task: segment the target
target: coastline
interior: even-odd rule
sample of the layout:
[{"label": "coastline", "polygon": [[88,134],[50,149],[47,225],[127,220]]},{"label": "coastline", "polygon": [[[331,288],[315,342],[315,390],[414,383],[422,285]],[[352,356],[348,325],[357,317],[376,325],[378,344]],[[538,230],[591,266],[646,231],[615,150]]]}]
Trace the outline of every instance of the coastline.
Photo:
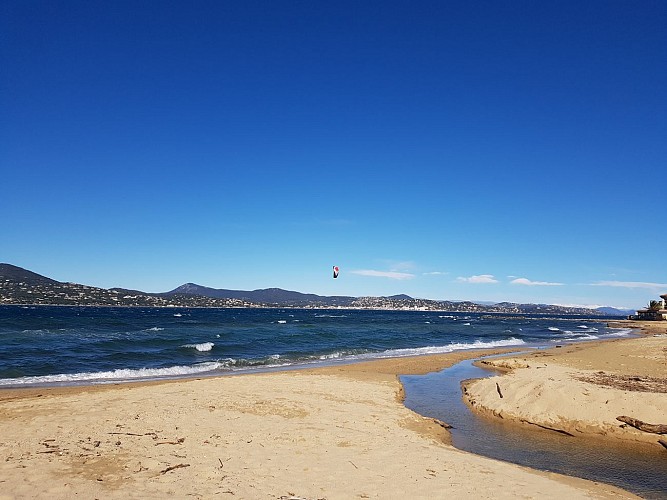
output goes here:
[{"label": "coastline", "polygon": [[440,370],[459,361],[486,354],[508,352],[510,348],[490,351],[469,351],[411,358],[396,358],[302,370],[182,380],[57,388],[5,389],[0,392],[0,498],[70,498],[75,495],[105,498],[161,498],[167,495],[234,498],[430,498],[446,492],[456,497],[632,498],[636,496],[611,486],[531,469],[463,452],[448,445],[448,433],[436,422],[412,412],[402,404],[402,387],[396,375]]},{"label": "coastline", "polygon": [[659,448],[666,447],[664,435],[643,431],[616,419],[621,416],[630,417],[651,424],[666,424],[667,406],[667,325],[659,322],[641,322],[624,321],[612,323],[610,327],[629,327],[640,330],[640,337],[571,344],[563,347],[516,356],[512,355],[477,362],[478,366],[495,368],[503,374],[483,379],[471,380],[464,383],[464,399],[472,410],[485,415],[525,425],[533,425],[579,437],[609,439],[619,442],[633,442]]}]

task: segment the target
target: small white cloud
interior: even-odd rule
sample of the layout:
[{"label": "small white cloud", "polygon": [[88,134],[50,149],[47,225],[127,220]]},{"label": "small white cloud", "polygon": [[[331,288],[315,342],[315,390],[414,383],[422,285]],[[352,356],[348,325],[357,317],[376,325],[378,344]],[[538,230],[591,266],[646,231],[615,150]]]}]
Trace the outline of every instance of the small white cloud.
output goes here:
[{"label": "small white cloud", "polygon": [[655,290],[656,289],[661,289],[659,290],[667,289],[667,284],[661,283],[639,282],[610,281],[601,281],[589,284],[592,286],[620,287],[627,288],[643,288]]},{"label": "small white cloud", "polygon": [[350,271],[350,274],[355,274],[364,276],[381,277],[392,279],[401,280],[406,280],[414,278],[415,274],[393,271],[388,271],[366,270],[356,270],[354,271]]},{"label": "small white cloud", "polygon": [[549,282],[537,281],[532,281],[526,278],[516,278],[509,283],[512,284],[530,286],[562,286],[564,283]]},{"label": "small white cloud", "polygon": [[433,271],[431,272],[427,272],[423,273],[423,275],[428,276],[438,276],[450,274],[446,272],[437,271]]},{"label": "small white cloud", "polygon": [[498,279],[497,281],[493,275],[484,274],[486,275],[475,275],[468,277],[458,277],[457,280],[459,282],[468,283],[481,284],[498,283]]}]

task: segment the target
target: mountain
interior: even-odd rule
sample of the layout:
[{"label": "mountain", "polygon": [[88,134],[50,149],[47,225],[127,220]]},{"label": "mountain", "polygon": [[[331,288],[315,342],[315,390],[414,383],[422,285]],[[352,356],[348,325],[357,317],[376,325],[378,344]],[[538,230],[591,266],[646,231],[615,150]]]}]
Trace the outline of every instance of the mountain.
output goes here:
[{"label": "mountain", "polygon": [[626,316],[633,315],[637,312],[632,309],[620,309],[612,307],[599,307],[594,310],[602,315],[619,316]]},{"label": "mountain", "polygon": [[246,291],[210,288],[192,283],[186,283],[163,295],[168,296],[176,294],[193,295],[199,295],[214,298],[221,298],[245,300],[265,304],[275,304],[283,306],[299,307],[320,305],[321,306],[339,307],[351,306],[355,298],[343,296],[321,296],[313,294],[308,294],[276,288],[260,289],[252,291]]},{"label": "mountain", "polygon": [[0,304],[61,305],[94,306],[188,307],[256,307],[260,305],[237,299],[218,299],[196,295],[175,294],[168,296],[118,288],[106,289],[73,283],[64,283],[40,275],[22,268],[8,264],[0,264]]},{"label": "mountain", "polygon": [[7,263],[0,263],[0,280],[8,280],[23,283],[30,285],[58,284],[60,283],[54,280],[30,271]]},{"label": "mountain", "polygon": [[467,301],[440,301],[424,299],[416,299],[404,294],[382,297],[321,296],[274,288],[249,291],[218,289],[187,283],[165,293],[149,293],[121,288],[104,289],[73,283],[60,282],[25,269],[9,264],[0,264],[0,304],[103,306],[180,307],[271,307],[330,308],[335,307],[365,309],[438,311],[493,314],[513,314],[567,315],[587,317],[596,316],[627,316],[628,312],[612,308],[591,309],[543,304],[520,304],[505,302],[494,304],[484,304]]}]

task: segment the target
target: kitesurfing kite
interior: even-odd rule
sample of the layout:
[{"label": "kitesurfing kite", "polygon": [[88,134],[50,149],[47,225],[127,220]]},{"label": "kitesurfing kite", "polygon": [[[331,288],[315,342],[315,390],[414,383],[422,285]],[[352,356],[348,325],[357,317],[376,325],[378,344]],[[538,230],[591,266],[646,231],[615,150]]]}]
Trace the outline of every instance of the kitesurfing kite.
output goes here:
[{"label": "kitesurfing kite", "polygon": [[338,277],[339,271],[339,270],[338,266],[333,266],[333,277],[334,279]]}]

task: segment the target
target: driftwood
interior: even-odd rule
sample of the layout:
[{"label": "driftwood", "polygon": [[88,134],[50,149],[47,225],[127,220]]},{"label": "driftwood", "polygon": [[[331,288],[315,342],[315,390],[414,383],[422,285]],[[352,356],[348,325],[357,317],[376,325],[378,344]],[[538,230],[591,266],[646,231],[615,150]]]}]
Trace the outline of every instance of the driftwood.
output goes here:
[{"label": "driftwood", "polygon": [[551,427],[533,422],[524,419],[520,419],[521,422],[529,424],[534,425],[543,429],[552,431],[565,435],[572,437],[576,437],[571,433],[562,429]]},{"label": "driftwood", "polygon": [[185,464],[181,463],[173,466],[168,467],[160,472],[162,474],[166,474],[166,473],[179,468],[189,467],[191,465],[189,464]]},{"label": "driftwood", "polygon": [[659,439],[658,442],[660,444],[667,449],[667,440],[663,439]]},{"label": "driftwood", "polygon": [[634,418],[626,416],[620,416],[616,418],[616,419],[642,431],[650,433],[661,434],[667,434],[667,424],[650,424]]},{"label": "driftwood", "polygon": [[502,397],[503,399],[503,395],[502,393],[499,385],[496,381],[496,388],[498,393],[501,399]]},{"label": "driftwood", "polygon": [[170,444],[175,445],[182,444],[185,440],[185,438],[178,438],[177,441],[164,441],[155,443],[155,446],[165,444]]},{"label": "driftwood", "polygon": [[446,423],[437,419],[433,419],[433,422],[445,429],[449,429],[453,428],[452,425]]}]

